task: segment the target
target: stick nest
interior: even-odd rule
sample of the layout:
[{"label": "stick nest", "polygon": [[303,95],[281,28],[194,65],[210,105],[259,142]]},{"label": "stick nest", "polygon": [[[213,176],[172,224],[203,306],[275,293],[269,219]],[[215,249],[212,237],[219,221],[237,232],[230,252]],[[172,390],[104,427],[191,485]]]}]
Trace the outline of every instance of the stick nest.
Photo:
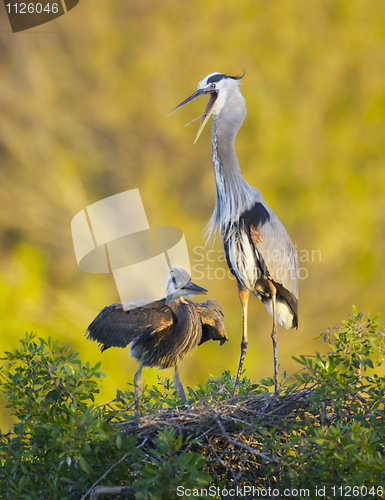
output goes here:
[{"label": "stick nest", "polygon": [[155,439],[160,431],[174,429],[177,435],[181,436],[186,444],[182,450],[198,452],[205,458],[206,464],[205,471],[223,482],[235,484],[242,479],[243,473],[247,472],[248,480],[253,479],[257,483],[262,474],[262,465],[269,463],[279,467],[279,457],[272,456],[266,443],[271,430],[282,433],[294,421],[301,421],[312,404],[310,397],[313,393],[310,389],[298,392],[282,395],[269,394],[244,398],[233,398],[210,404],[197,403],[192,405],[161,409],[154,413],[119,423],[117,428],[127,434],[136,434],[138,438],[136,445],[147,453],[156,447]]}]

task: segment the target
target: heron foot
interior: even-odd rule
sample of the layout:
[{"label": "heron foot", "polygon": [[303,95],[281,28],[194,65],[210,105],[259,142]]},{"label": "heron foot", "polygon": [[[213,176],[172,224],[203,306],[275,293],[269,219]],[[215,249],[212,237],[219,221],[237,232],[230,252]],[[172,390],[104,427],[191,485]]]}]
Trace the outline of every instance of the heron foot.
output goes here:
[{"label": "heron foot", "polygon": [[173,382],[174,380],[174,386],[178,393],[183,403],[183,405],[186,405],[187,404],[187,400],[183,385],[180,380],[178,367],[176,367],[175,370],[174,377]]},{"label": "heron foot", "polygon": [[241,344],[241,354],[238,369],[235,383],[232,396],[235,397],[237,393],[239,382],[243,367],[243,365],[247,350],[248,346],[248,341],[242,341]]},{"label": "heron foot", "polygon": [[278,394],[278,353],[277,344],[278,334],[277,329],[273,327],[273,332],[272,330],[271,336],[273,344],[274,367],[274,390],[275,394]]}]

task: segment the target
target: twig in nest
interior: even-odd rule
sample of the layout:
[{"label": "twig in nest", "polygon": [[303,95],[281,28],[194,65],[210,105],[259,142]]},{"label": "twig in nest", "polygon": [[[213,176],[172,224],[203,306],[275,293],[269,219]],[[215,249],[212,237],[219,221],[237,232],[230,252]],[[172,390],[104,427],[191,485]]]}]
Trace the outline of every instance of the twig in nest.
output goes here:
[{"label": "twig in nest", "polygon": [[224,462],[223,461],[218,455],[210,440],[206,437],[206,438],[213,453],[217,460],[227,471],[230,475],[231,479],[233,479],[233,472],[231,468]]},{"label": "twig in nest", "polygon": [[[96,493],[97,496],[94,496],[94,494],[93,490],[99,490],[100,492],[100,488],[104,488],[103,486],[96,488],[95,488],[98,483],[108,475],[111,470],[122,462],[131,452],[128,452],[122,457],[105,472],[91,487],[81,499],[81,500],[85,500],[86,497],[91,493],[90,499],[93,500],[97,499],[99,495],[103,493]],[[130,488],[136,491],[136,488],[128,487],[124,487],[126,488]],[[117,491],[116,495],[120,493],[118,492]],[[105,494],[109,493],[107,492],[108,493],[104,493]]]},{"label": "twig in nest", "polygon": [[257,451],[250,447],[232,439],[228,434],[218,419],[215,419],[216,422],[223,435],[230,444],[240,447],[259,457],[264,459],[264,460],[273,462],[277,463],[279,462],[275,459],[267,456],[262,453]]},{"label": "twig in nest", "polygon": [[237,482],[238,480],[241,476],[245,467],[247,459],[248,459],[248,455],[246,452],[245,454],[242,466],[238,474],[233,478],[234,483],[238,484]]},{"label": "twig in nest", "polygon": [[127,486],[117,486],[113,487],[105,486],[98,486],[91,492],[90,500],[96,500],[102,495],[122,495],[135,497],[134,496],[137,490],[138,489],[133,487]]}]

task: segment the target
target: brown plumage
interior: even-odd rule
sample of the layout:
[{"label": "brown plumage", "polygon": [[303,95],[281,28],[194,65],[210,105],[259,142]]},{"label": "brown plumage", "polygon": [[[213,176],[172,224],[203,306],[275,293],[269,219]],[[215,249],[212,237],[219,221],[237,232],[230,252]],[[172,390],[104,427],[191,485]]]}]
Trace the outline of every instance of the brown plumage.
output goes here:
[{"label": "brown plumage", "polygon": [[113,304],[105,307],[89,326],[86,333],[87,338],[99,342],[102,352],[111,347],[125,347],[130,344],[130,355],[139,361],[139,367],[134,379],[135,393],[137,402],[140,395],[139,389],[141,385],[141,371],[143,366],[164,368],[175,367],[174,384],[183,402],[187,402],[183,387],[179,379],[178,365],[191,349],[209,340],[219,340],[221,345],[228,339],[223,320],[223,309],[215,300],[209,300],[203,303],[195,303],[185,299],[185,297],[208,292],[191,282],[186,271],[174,267],[171,271],[167,289],[167,297],[161,300],[139,305],[134,303],[127,305],[123,308],[122,304]]}]

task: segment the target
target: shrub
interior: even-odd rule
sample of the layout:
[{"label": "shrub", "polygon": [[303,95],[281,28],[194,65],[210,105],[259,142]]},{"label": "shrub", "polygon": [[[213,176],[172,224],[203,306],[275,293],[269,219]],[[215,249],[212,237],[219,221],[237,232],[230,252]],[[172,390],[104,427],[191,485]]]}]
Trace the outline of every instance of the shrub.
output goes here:
[{"label": "shrub", "polygon": [[0,393],[8,399],[8,406],[17,418],[9,433],[0,435],[0,496],[6,499],[84,499],[96,485],[110,486],[114,492],[129,495],[121,488],[131,486],[137,499],[164,499],[179,498],[183,492],[199,494],[201,498],[230,498],[234,492],[252,498],[252,486],[263,496],[285,498],[284,491],[298,498],[384,498],[385,463],[384,454],[385,430],[384,407],[385,378],[378,373],[385,347],[385,331],[377,317],[365,320],[354,307],[352,316],[342,327],[331,329],[323,336],[331,351],[327,355],[301,356],[297,359],[302,368],[297,374],[282,381],[280,395],[274,395],[271,378],[254,385],[246,378],[242,379],[236,400],[232,399],[233,379],[227,370],[219,379],[209,378],[206,384],[189,390],[188,406],[181,408],[179,396],[168,379],[144,391],[141,401],[141,413],[145,414],[146,426],[133,416],[134,396],[132,391],[118,391],[115,401],[98,407],[93,401],[101,380],[100,362],[94,368],[77,360],[78,354],[50,339],[46,341],[28,333],[21,342],[21,347],[6,355],[0,376]]}]

